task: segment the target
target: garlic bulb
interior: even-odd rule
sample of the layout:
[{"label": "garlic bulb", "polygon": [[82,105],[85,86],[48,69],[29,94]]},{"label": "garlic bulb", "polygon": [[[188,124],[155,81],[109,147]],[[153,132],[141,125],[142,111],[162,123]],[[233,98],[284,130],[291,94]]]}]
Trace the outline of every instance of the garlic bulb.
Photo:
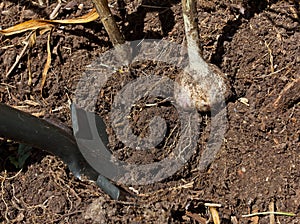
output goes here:
[{"label": "garlic bulb", "polygon": [[228,79],[225,74],[220,71],[218,67],[217,67],[208,63],[209,71],[207,74],[202,74],[198,71],[192,71],[186,70],[182,72],[176,77],[175,94],[175,99],[178,104],[185,109],[189,109],[194,108],[201,112],[207,112],[217,107],[225,104],[225,101],[229,99],[232,94],[229,87]]}]

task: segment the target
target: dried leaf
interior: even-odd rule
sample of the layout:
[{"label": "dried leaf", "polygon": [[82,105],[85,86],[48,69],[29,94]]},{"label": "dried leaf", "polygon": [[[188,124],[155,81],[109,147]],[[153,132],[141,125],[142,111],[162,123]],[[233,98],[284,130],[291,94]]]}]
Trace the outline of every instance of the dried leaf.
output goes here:
[{"label": "dried leaf", "polygon": [[47,60],[43,70],[42,77],[41,85],[40,90],[42,95],[42,91],[46,80],[47,74],[51,64],[51,52],[50,43],[52,31],[52,29],[50,29],[50,31],[48,35],[47,46]]},{"label": "dried leaf", "polygon": [[16,34],[32,30],[39,30],[37,29],[44,30],[48,30],[52,28],[57,24],[76,24],[87,23],[96,20],[99,16],[95,9],[92,10],[92,11],[87,14],[82,16],[82,17],[72,19],[60,20],[53,20],[35,19],[27,21],[24,22],[0,31],[0,34],[6,35],[7,36]]},{"label": "dried leaf", "polygon": [[31,20],[24,22],[8,28],[3,30],[0,30],[0,34],[6,35],[7,36],[16,34],[28,31],[40,29],[47,29],[53,27],[54,27],[54,25],[49,23],[49,22],[42,20]]},{"label": "dried leaf", "polygon": [[36,41],[36,32],[35,32],[30,36],[29,41],[29,47],[28,56],[27,65],[29,77],[28,80],[28,85],[30,86],[32,83],[32,78],[31,63],[31,51],[33,46],[35,45]]},{"label": "dried leaf", "polygon": [[36,41],[36,32],[32,32],[34,33],[29,37],[29,47],[31,48],[35,45]]},{"label": "dried leaf", "polygon": [[90,12],[80,17],[72,19],[60,20],[46,20],[49,21],[50,23],[63,24],[75,24],[88,23],[93,21],[99,18],[99,16],[95,8],[93,8]]}]

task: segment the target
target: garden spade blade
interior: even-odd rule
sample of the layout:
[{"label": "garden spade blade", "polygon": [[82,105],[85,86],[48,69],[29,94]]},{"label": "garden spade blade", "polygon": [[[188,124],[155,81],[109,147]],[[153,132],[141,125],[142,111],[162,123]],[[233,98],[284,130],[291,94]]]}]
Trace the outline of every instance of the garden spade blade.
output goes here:
[{"label": "garden spade blade", "polygon": [[[84,176],[90,180],[96,182],[102,190],[111,196],[114,200],[125,200],[125,192],[121,190],[93,168],[89,164],[82,155],[76,143],[75,137],[61,128],[50,123],[42,119],[36,117],[30,114],[13,108],[2,103],[0,103],[0,136],[12,140],[44,150],[53,154],[59,157],[67,164],[69,169],[76,177],[80,179]],[[90,133],[84,131],[88,136]],[[81,123],[79,127],[82,127]]]},{"label": "garden spade blade", "polygon": [[[120,188],[118,188],[107,179],[116,180],[124,175],[125,172],[123,168],[114,164],[113,160],[113,156],[111,152],[108,147],[108,143],[109,143],[105,124],[101,117],[92,112],[85,111],[84,109],[78,107],[73,103],[71,106],[72,123],[73,129],[73,133],[77,143],[79,149],[81,153],[90,166],[100,174],[97,180],[97,184],[107,193],[113,197],[111,198],[117,198],[124,201],[128,197],[135,197],[135,196]],[[113,176],[113,179],[109,178]]]}]

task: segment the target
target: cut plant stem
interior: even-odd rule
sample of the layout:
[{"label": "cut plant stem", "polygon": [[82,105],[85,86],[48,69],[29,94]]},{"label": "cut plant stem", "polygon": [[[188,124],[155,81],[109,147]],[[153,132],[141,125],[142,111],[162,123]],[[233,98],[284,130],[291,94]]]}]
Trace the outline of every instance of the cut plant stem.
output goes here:
[{"label": "cut plant stem", "polygon": [[106,0],[92,0],[99,15],[103,24],[103,25],[107,32],[109,36],[111,43],[112,41],[113,46],[120,45],[125,43],[125,40],[118,27],[111,12],[111,11],[108,6],[108,1]]}]

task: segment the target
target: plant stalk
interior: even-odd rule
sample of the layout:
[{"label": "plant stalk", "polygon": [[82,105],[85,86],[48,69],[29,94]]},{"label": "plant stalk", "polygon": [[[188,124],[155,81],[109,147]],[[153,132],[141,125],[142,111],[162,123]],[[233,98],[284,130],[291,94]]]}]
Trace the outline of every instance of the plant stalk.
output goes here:
[{"label": "plant stalk", "polygon": [[187,46],[188,55],[189,59],[189,63],[190,69],[193,69],[198,71],[202,71],[204,75],[209,73],[209,68],[207,64],[204,60],[202,56],[202,51],[200,47],[199,33],[198,28],[197,12],[196,5],[196,1],[194,0],[182,0],[182,7],[184,23],[186,36]]},{"label": "plant stalk", "polygon": [[92,0],[101,19],[101,21],[103,24],[109,36],[111,43],[112,41],[113,46],[124,44],[125,42],[124,36],[121,33],[110,10],[108,6],[108,1],[106,0]]}]

